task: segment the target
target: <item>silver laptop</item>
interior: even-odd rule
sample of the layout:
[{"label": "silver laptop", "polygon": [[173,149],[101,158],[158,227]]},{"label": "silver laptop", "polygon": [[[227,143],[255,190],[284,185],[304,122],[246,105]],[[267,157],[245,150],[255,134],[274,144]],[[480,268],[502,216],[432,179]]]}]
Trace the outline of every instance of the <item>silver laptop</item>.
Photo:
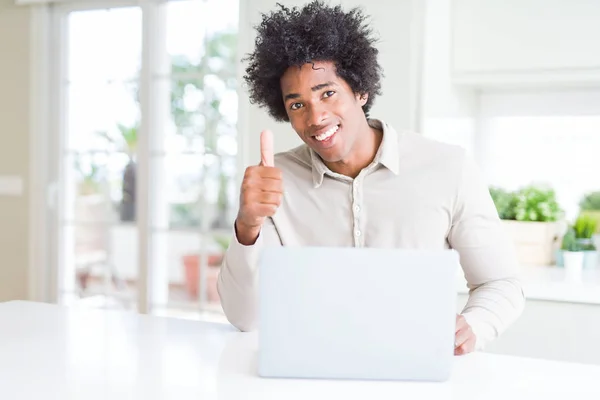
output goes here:
[{"label": "silver laptop", "polygon": [[455,274],[459,264],[458,254],[452,250],[402,250],[396,249],[279,247],[264,249],[259,266],[259,341],[258,376],[268,377],[446,381],[449,377],[453,360],[456,310]]}]

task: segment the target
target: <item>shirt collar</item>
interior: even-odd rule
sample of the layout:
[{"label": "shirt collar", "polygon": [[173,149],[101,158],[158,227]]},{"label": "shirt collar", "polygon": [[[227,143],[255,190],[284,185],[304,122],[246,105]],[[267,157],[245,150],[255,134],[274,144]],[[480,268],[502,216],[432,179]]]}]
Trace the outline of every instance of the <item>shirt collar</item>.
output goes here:
[{"label": "shirt collar", "polygon": [[[375,119],[369,119],[368,122],[371,127],[383,131],[383,138],[372,165],[381,164],[397,176],[399,172],[399,150],[398,133],[390,126],[381,120]],[[325,173],[333,176],[338,175],[331,171],[323,162],[319,155],[313,150],[309,148],[312,168],[312,175],[314,187],[317,188],[321,186]]]}]

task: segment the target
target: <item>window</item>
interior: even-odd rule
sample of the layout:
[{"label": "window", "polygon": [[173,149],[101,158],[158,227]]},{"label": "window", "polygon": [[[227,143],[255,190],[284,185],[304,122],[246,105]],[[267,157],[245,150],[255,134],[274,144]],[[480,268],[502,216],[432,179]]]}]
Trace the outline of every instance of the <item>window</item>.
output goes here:
[{"label": "window", "polygon": [[564,91],[558,92],[541,90],[534,92],[492,92],[482,94],[480,106],[482,152],[482,166],[491,185],[498,186],[511,190],[533,183],[541,183],[549,185],[556,190],[557,198],[569,221],[573,221],[579,211],[579,202],[585,193],[600,190],[600,180],[597,160],[600,153],[600,91]]},{"label": "window", "polygon": [[59,198],[53,246],[58,249],[54,267],[58,274],[59,300],[66,304],[122,308],[156,313],[198,316],[199,311],[219,316],[220,308],[216,285],[218,267],[229,240],[237,206],[237,80],[237,0],[185,0],[169,2],[141,1],[135,5],[108,3],[111,7],[86,9],[72,5],[56,6],[60,62],[57,66],[61,103],[59,111],[61,121],[55,141],[59,146],[53,180],[57,182]]}]

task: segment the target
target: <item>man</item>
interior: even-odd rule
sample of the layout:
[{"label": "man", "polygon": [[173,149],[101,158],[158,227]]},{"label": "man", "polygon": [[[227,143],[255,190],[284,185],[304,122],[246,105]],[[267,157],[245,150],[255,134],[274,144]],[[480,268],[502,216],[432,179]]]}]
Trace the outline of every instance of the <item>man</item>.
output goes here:
[{"label": "man", "polygon": [[225,256],[218,283],[223,309],[230,322],[242,331],[255,329],[257,300],[257,259],[264,246],[335,246],[457,249],[470,290],[469,300],[461,315],[457,316],[455,354],[464,354],[481,348],[496,337],[520,315],[525,300],[516,273],[517,265],[512,246],[505,236],[489,192],[476,167],[461,148],[436,142],[411,133],[399,133],[382,121],[368,118],[368,112],[380,90],[381,71],[374,42],[364,16],[357,8],[345,13],[339,6],[329,7],[320,2],[313,2],[301,8],[289,9],[283,6],[263,18],[245,76],[253,102],[265,107],[275,120],[289,121],[305,145],[274,156],[271,132],[261,133],[261,164],[246,169],[241,187],[240,204],[232,243]]}]

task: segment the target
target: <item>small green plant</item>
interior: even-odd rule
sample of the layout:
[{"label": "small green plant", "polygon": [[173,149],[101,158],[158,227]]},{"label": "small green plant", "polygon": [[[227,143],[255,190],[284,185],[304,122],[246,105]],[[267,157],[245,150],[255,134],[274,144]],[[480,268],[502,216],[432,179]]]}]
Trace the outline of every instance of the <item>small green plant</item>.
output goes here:
[{"label": "small green plant", "polygon": [[581,245],[582,250],[587,251],[592,251],[596,250],[596,249],[591,239],[596,231],[598,223],[596,219],[590,216],[582,214],[577,219],[573,227],[577,241]]},{"label": "small green plant", "polygon": [[579,205],[582,211],[600,211],[600,190],[595,192],[587,193],[581,200]]},{"label": "small green plant", "polygon": [[574,229],[576,234],[576,238],[581,239],[590,239],[593,235],[596,230],[597,226],[597,221],[593,218],[589,216],[585,215],[580,215],[577,219],[574,225]]},{"label": "small green plant", "polygon": [[515,207],[517,198],[516,198],[515,194],[504,189],[497,187],[489,187],[490,194],[498,212],[499,217],[504,220],[516,220]]},{"label": "small green plant", "polygon": [[519,221],[532,221],[547,222],[556,221],[560,218],[562,211],[556,199],[555,191],[551,188],[533,185],[529,185],[516,192],[515,219]]},{"label": "small green plant", "polygon": [[562,250],[572,252],[582,251],[582,247],[577,240],[575,229],[573,227],[569,227],[569,228],[563,237],[561,248]]}]

